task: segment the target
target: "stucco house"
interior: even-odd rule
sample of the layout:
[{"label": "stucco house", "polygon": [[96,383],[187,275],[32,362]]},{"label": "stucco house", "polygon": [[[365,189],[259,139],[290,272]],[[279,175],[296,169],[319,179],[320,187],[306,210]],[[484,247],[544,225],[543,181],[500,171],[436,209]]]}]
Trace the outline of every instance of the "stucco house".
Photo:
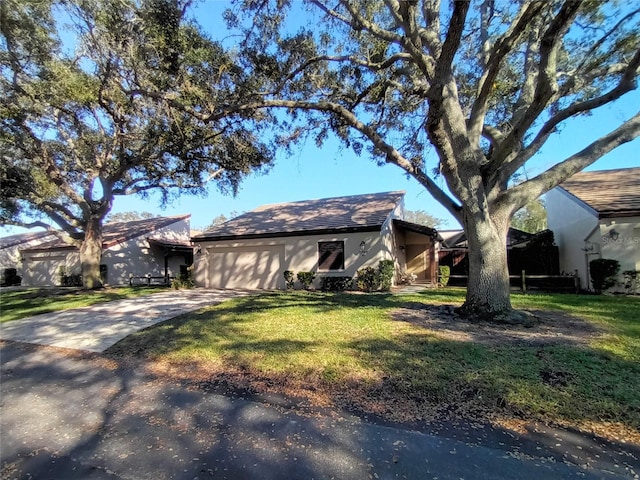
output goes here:
[{"label": "stucco house", "polygon": [[[621,169],[585,172],[578,173],[545,195],[548,214],[548,226],[554,233],[560,254],[560,269],[569,273],[578,271],[582,288],[590,288],[589,261],[599,258],[616,259],[620,264],[620,272],[628,270],[640,271],[640,168]],[[623,290],[622,285],[613,290]]]},{"label": "stucco house", "polygon": [[23,264],[20,249],[33,247],[52,240],[55,236],[54,232],[46,231],[40,231],[36,232],[28,232],[6,236],[0,238],[0,272],[4,272],[5,269],[15,268],[18,276],[23,276],[22,268]]},{"label": "stucco house", "polygon": [[[190,214],[180,216],[160,217],[124,222],[106,223],[103,228],[103,250],[100,268],[104,283],[110,285],[124,285],[129,284],[131,276],[147,276],[166,277],[179,275],[181,268],[192,263],[193,251],[190,241]],[[20,249],[23,266],[23,286],[43,286],[60,285],[62,275],[78,275],[81,269],[78,248],[59,238],[32,247],[28,246]]]},{"label": "stucco house", "polygon": [[194,245],[194,278],[197,286],[210,288],[285,289],[284,271],[311,271],[317,275],[313,286],[320,287],[323,276],[355,277],[358,270],[366,266],[377,267],[380,260],[389,259],[395,261],[396,283],[403,272],[413,273],[421,282],[435,282],[437,273],[437,248],[439,237],[434,229],[404,221],[404,191],[389,192],[328,198],[262,206],[192,238]]}]

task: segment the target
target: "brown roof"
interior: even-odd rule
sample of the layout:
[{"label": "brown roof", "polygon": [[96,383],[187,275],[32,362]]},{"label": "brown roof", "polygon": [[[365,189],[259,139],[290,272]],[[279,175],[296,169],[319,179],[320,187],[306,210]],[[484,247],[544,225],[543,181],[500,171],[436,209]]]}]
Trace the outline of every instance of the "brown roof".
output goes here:
[{"label": "brown roof", "polygon": [[391,213],[402,200],[405,191],[390,192],[348,196],[266,205],[228,221],[191,239],[195,241],[292,236],[331,232],[375,231],[380,229]]},{"label": "brown roof", "polygon": [[48,231],[40,231],[36,232],[28,232],[17,234],[12,235],[0,238],[0,249],[8,248],[16,246],[40,239],[44,239],[46,237],[54,234],[54,232]]},{"label": "brown roof", "polygon": [[[155,231],[182,220],[190,218],[190,215],[180,215],[182,216],[159,217],[123,222],[106,223],[103,227],[103,248],[109,248],[113,246],[143,235],[147,235]],[[24,249],[25,251],[34,250],[42,250],[66,248],[75,248],[61,239],[57,239],[52,241],[41,244],[36,247]]]},{"label": "brown roof", "polygon": [[619,169],[577,173],[560,185],[561,188],[597,212],[599,218],[622,217],[640,215],[640,168]]}]

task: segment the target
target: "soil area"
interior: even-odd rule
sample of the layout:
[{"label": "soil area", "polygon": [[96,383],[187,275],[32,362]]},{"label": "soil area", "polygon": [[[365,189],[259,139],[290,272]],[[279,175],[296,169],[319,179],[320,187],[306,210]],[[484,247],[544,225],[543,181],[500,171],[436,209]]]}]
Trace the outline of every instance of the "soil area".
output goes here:
[{"label": "soil area", "polygon": [[441,337],[449,340],[473,342],[486,345],[542,346],[555,345],[585,345],[602,334],[601,330],[589,322],[560,312],[540,311],[525,311],[532,319],[531,326],[519,325],[503,325],[487,322],[471,321],[456,314],[453,305],[425,305],[421,303],[415,303],[396,310],[391,315],[395,320],[408,322],[435,332]]}]

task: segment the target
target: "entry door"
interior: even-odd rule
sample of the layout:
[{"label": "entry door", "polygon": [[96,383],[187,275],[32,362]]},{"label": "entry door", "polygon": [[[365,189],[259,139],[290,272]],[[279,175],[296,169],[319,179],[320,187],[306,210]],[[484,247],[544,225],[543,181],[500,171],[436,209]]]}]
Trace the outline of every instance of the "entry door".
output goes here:
[{"label": "entry door", "polygon": [[427,268],[428,264],[427,255],[427,244],[410,244],[406,246],[407,272],[410,273],[415,274],[418,280],[427,280]]}]

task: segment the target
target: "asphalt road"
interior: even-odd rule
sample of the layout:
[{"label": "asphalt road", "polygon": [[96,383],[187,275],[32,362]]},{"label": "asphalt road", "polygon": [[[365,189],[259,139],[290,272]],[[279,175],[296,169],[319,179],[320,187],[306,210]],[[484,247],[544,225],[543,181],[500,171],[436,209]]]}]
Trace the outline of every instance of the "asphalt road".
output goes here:
[{"label": "asphalt road", "polygon": [[1,478],[38,479],[352,479],[583,479],[638,478],[638,451],[619,446],[605,450],[580,437],[573,440],[575,459],[551,446],[572,439],[550,435],[526,442],[513,443],[491,440],[479,443],[367,422],[342,412],[295,413],[286,403],[221,393],[163,381],[148,373],[142,365],[124,365],[103,355],[13,342],[0,342],[0,356],[2,364],[0,435]]}]

